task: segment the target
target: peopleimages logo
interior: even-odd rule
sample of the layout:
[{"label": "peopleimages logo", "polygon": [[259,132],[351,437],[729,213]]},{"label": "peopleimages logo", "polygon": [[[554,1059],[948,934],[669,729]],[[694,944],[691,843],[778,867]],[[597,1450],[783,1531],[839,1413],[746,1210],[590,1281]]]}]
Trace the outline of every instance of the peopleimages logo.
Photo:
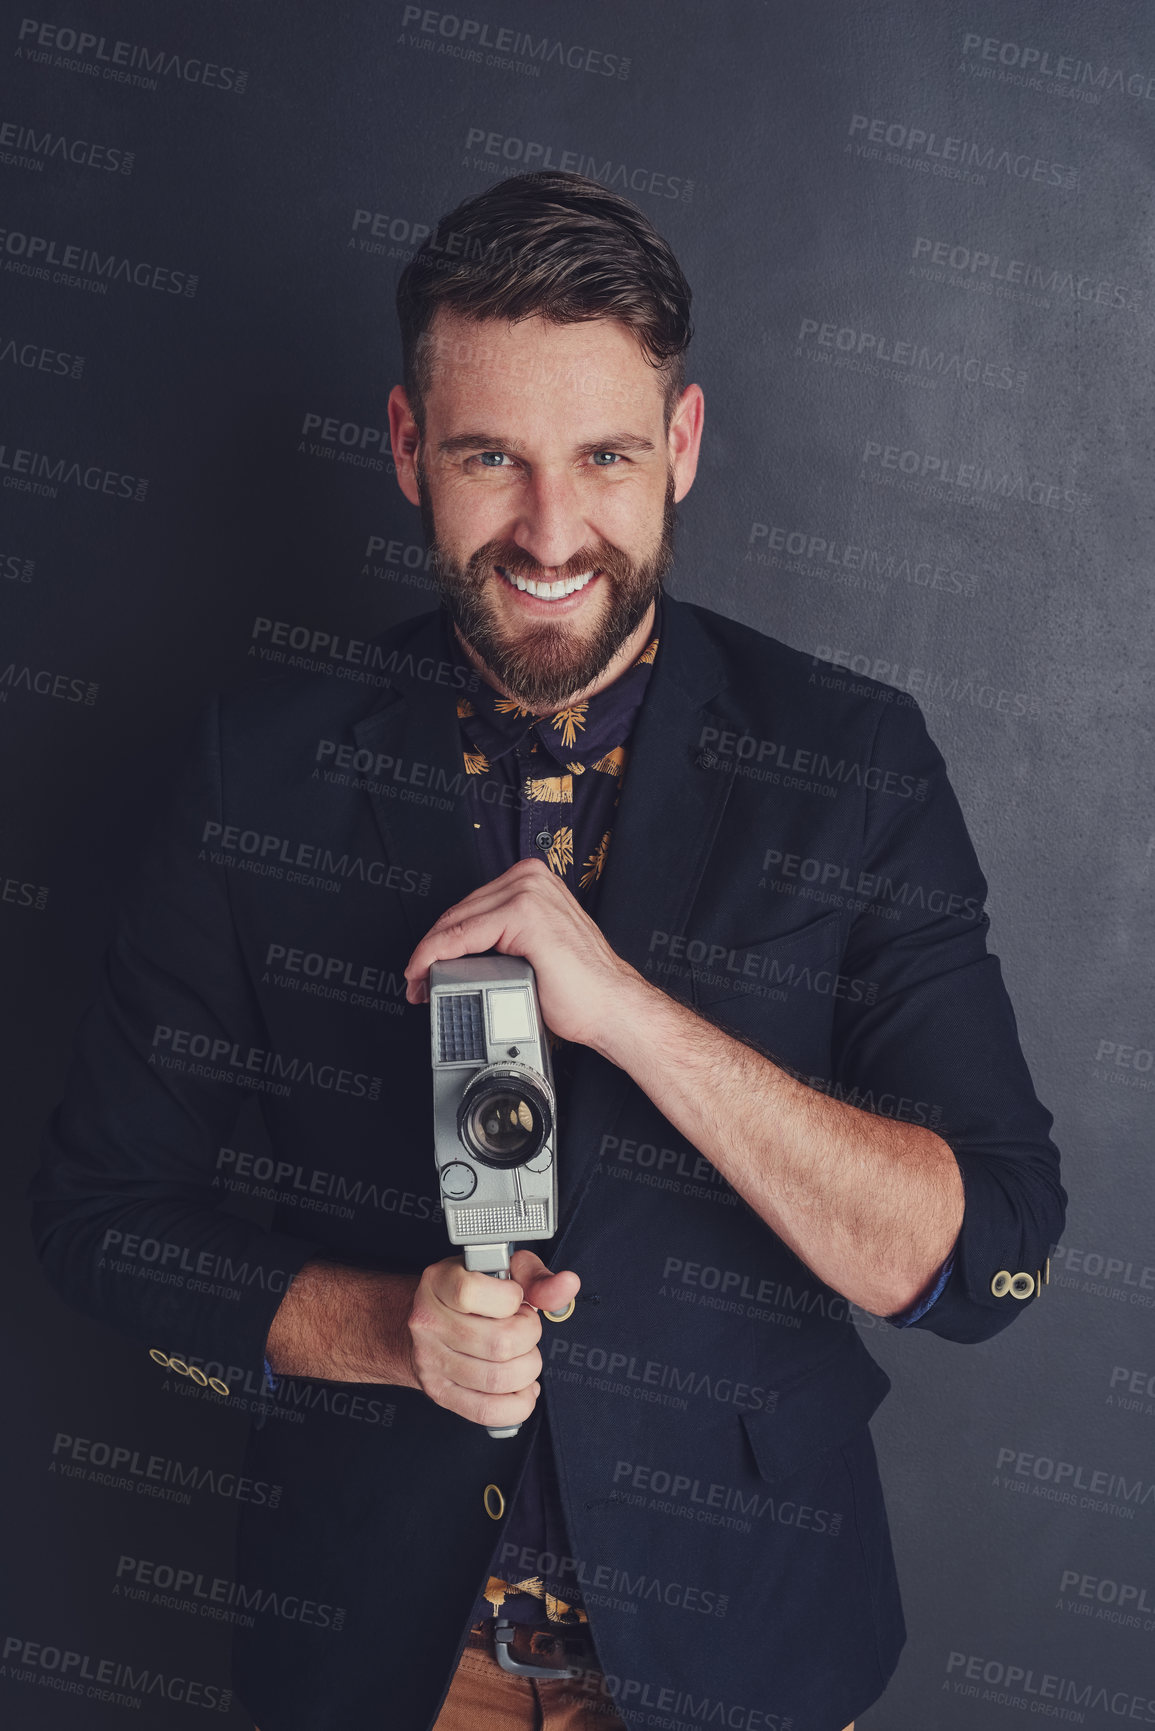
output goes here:
[{"label": "peopleimages logo", "polygon": [[955,1692],[965,1696],[990,1700],[993,1704],[1015,1707],[1064,1719],[1083,1720],[1083,1713],[1064,1711],[1061,1702],[1072,1708],[1087,1708],[1148,1725],[1155,1724],[1155,1699],[1097,1682],[1083,1682],[1056,1674],[1038,1672],[1031,1667],[954,1651],[949,1654],[945,1670]]},{"label": "peopleimages logo", "polygon": [[792,526],[752,521],[747,542],[746,560],[853,586],[863,585],[884,594],[891,580],[899,579],[914,587],[970,596],[978,592],[979,575],[941,557],[923,556],[923,551],[876,547],[863,543],[848,543],[840,532],[828,527],[821,533]]},{"label": "peopleimages logo", "polygon": [[1085,94],[1097,102],[1100,93],[1130,96],[1145,101],[1155,100],[1155,72],[1129,69],[1062,53],[1056,54],[1053,50],[967,31],[963,38],[963,69],[974,73],[990,68],[1020,74],[1020,81],[1041,89],[1044,81],[1054,81],[1072,94]]},{"label": "peopleimages logo", "polygon": [[198,57],[179,54],[172,51],[25,17],[18,26],[17,58],[151,90],[158,90],[160,78],[242,94],[247,87],[249,72]]},{"label": "peopleimages logo", "polygon": [[855,113],[851,116],[846,150],[870,159],[985,186],[988,173],[1071,191],[1078,188],[1079,176],[1076,168],[1011,147],[955,135],[948,135],[900,120],[892,120]]},{"label": "peopleimages logo", "polygon": [[1008,295],[1026,292],[1039,296],[1047,306],[1051,296],[1121,310],[1136,310],[1143,302],[1143,290],[1067,266],[1046,266],[963,243],[919,235],[913,239],[911,271],[939,281],[954,280],[986,285],[988,291]]},{"label": "peopleimages logo", "polygon": [[4,120],[0,125],[0,160],[8,165],[42,171],[46,162],[56,161],[126,175],[132,174],[135,157],[133,152],[79,138],[74,139],[48,131],[40,132],[34,127]]},{"label": "peopleimages logo", "polygon": [[95,706],[100,684],[60,672],[13,662],[0,667],[0,703],[7,702],[11,691],[21,691],[65,702]]},{"label": "peopleimages logo", "polygon": [[30,1640],[21,1635],[8,1635],[3,1642],[2,1661],[5,1674],[18,1683],[33,1684],[88,1699],[140,1710],[146,1696],[222,1713],[231,1711],[232,1689],[130,1663],[80,1652],[63,1645]]},{"label": "peopleimages logo", "polygon": [[432,51],[453,52],[455,57],[499,65],[509,56],[509,70],[521,62],[539,76],[541,65],[553,65],[605,77],[628,78],[630,58],[566,42],[547,35],[536,38],[527,31],[498,26],[485,21],[412,4],[404,6],[401,29],[414,31],[414,44]]},{"label": "peopleimages logo", "polygon": [[70,243],[17,230],[0,228],[0,250],[4,254],[3,267],[8,272],[69,287],[87,288],[90,292],[106,294],[110,284],[128,285],[191,298],[196,294],[199,279],[197,275],[112,252],[104,254],[91,247]]},{"label": "peopleimages logo", "polygon": [[24,370],[66,378],[78,382],[82,380],[85,366],[85,357],[63,352],[39,342],[0,337],[0,365],[8,364]]},{"label": "peopleimages logo", "polygon": [[469,128],[465,142],[466,150],[481,149],[481,159],[473,158],[474,164],[499,173],[503,162],[520,173],[556,170],[580,173],[624,194],[645,193],[651,196],[691,202],[695,182],[640,165],[632,165],[571,149],[556,151],[553,145],[473,126]]},{"label": "peopleimages logo", "polygon": [[296,1593],[248,1585],[229,1577],[209,1576],[197,1568],[121,1554],[116,1568],[113,1594],[174,1609],[191,1610],[203,1617],[255,1627],[254,1612],[333,1631],[342,1630],[346,1610]]},{"label": "peopleimages logo", "polygon": [[842,324],[803,317],[796,336],[795,357],[819,361],[844,370],[865,371],[878,375],[931,387],[941,379],[956,384],[977,384],[991,389],[1021,393],[1026,389],[1027,377],[1025,370],[1007,361],[991,359],[961,350],[953,352],[911,336],[894,337],[852,324]]},{"label": "peopleimages logo", "polygon": [[869,438],[864,444],[860,459],[862,474],[868,479],[900,477],[920,488],[950,489],[951,495],[968,502],[981,501],[997,509],[1003,499],[1072,513],[1086,502],[1086,496],[1073,487],[1065,487],[1027,472],[994,467],[983,461],[961,461],[953,456],[907,448]]},{"label": "peopleimages logo", "polygon": [[1003,1487],[1073,1506],[1134,1519],[1136,1508],[1155,1508],[1155,1484],[1140,1477],[1129,1479],[1123,1473],[1083,1465],[1004,1446],[998,1449],[996,1463],[996,1484],[1001,1480]]},{"label": "peopleimages logo", "polygon": [[77,489],[140,503],[147,498],[149,481],[90,463],[0,443],[0,473],[5,488],[50,498],[58,497],[61,486],[71,486]]}]

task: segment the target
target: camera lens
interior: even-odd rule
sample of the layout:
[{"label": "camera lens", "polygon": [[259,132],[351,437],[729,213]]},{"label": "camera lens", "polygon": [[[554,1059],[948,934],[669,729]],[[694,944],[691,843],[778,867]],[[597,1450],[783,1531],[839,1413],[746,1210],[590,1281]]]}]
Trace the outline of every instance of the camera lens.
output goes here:
[{"label": "camera lens", "polygon": [[510,1168],[525,1164],[540,1152],[549,1135],[552,1122],[549,1105],[543,1091],[527,1079],[490,1072],[477,1078],[464,1094],[458,1114],[458,1129],[461,1140],[474,1157],[491,1167]]}]

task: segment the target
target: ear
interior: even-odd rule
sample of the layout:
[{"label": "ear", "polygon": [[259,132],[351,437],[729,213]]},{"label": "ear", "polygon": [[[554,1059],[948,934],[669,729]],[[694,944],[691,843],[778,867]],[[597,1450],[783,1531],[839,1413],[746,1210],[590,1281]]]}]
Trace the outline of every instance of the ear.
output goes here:
[{"label": "ear", "polygon": [[704,423],[704,396],[700,386],[692,384],[685,388],[671,418],[668,436],[668,450],[675,483],[674,500],[679,503],[689,491],[695,478]]},{"label": "ear", "polygon": [[420,505],[420,494],[416,466],[417,457],[420,445],[420,432],[412,412],[407,394],[401,385],[393,386],[388,399],[388,410],[391,446],[398,485],[410,503]]}]

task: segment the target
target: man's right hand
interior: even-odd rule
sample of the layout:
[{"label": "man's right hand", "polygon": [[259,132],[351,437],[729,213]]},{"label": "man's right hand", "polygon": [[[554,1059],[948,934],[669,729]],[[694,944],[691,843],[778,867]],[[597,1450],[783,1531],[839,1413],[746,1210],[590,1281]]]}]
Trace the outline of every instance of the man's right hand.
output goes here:
[{"label": "man's right hand", "polygon": [[541,1335],[540,1309],[563,1311],[580,1288],[580,1278],[572,1271],[551,1272],[534,1252],[519,1248],[511,1258],[511,1279],[505,1280],[465,1268],[461,1257],[448,1258],[426,1268],[415,1292],[408,1322],[412,1365],[418,1385],[434,1402],[476,1423],[492,1427],[519,1425],[531,1415],[540,1391],[541,1355],[537,1345]]}]

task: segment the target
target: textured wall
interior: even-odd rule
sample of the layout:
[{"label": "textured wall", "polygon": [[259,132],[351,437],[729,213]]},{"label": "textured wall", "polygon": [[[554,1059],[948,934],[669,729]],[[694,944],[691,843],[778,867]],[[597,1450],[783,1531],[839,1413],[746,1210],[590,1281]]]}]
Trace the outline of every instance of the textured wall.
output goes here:
[{"label": "textured wall", "polygon": [[[437,214],[500,174],[549,165],[579,168],[632,195],[672,242],[696,293],[690,372],[708,398],[703,463],[681,519],[672,591],[914,693],[947,760],[989,879],[992,925],[1040,1096],[1053,1109],[1072,1207],[1048,1291],[1018,1327],[977,1349],[861,1323],[896,1387],[875,1425],[911,1634],[901,1668],[865,1731],[961,1731],[1028,1720],[1155,1723],[1155,1278],[1150,1142],[1155,1034],[1144,923],[1155,845],[1149,786],[1154,23],[1147,7],[1118,0],[940,0],[549,5],[472,0],[458,13],[380,2],[63,0],[46,16],[0,9],[0,528],[3,940],[6,948],[11,1184],[19,1195],[94,980],[112,903],[173,739],[206,693],[250,678],[277,620],[335,639],[364,638],[432,602],[417,518],[390,479],[384,399],[399,370],[392,301],[398,271]],[[20,1535],[5,1633],[225,1686],[227,1625],[118,1587],[118,1558],[178,1559],[190,1528],[226,1574],[233,1499],[207,1490],[175,1505],[62,1471],[59,1433],[223,1468],[240,1458],[241,1420],[158,1386],[137,1348],[65,1311],[39,1277],[17,1208],[5,1228],[9,1309],[6,1528]],[[129,1709],[60,1692],[58,1673],[7,1665],[0,1674],[6,1724],[118,1726]],[[188,1723],[189,1707],[151,1697],[142,1716],[156,1727]]]}]

